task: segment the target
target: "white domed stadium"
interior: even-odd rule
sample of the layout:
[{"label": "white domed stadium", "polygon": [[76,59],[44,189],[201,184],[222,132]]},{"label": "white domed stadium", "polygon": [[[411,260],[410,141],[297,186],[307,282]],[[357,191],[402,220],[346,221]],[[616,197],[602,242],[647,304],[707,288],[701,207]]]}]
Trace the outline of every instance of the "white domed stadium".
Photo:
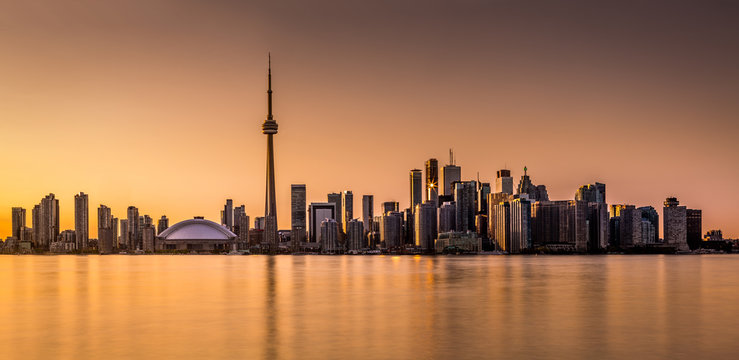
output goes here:
[{"label": "white domed stadium", "polygon": [[236,241],[237,235],[229,230],[225,227],[212,221],[198,217],[183,221],[173,225],[160,233],[157,237],[157,250],[173,250],[206,251],[222,250],[227,251],[231,250]]}]

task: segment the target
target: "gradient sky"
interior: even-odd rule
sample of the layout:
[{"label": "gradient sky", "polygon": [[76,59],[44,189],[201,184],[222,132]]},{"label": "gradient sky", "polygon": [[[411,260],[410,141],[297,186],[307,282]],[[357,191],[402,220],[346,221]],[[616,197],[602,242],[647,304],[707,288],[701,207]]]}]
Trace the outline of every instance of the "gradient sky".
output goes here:
[{"label": "gradient sky", "polygon": [[115,216],[124,217],[126,206],[133,205],[156,219],[164,213],[174,222],[198,215],[217,221],[226,197],[245,205],[251,217],[263,215],[266,137],[259,131],[266,114],[266,52],[272,51],[275,117],[280,127],[275,143],[279,228],[289,229],[289,184],[307,183],[308,201],[325,201],[327,193],[349,189],[355,193],[355,216],[361,215],[361,194],[374,194],[376,207],[392,199],[408,207],[408,171],[434,156],[445,165],[449,148],[454,148],[464,178],[494,182],[495,169],[511,167],[516,184],[526,165],[534,183],[547,185],[552,200],[571,199],[578,186],[596,181],[606,182],[608,202],[662,207],[663,198],[676,195],[684,206],[703,209],[703,230],[723,228],[725,236],[739,237],[736,205],[739,201],[739,144],[739,3],[727,1],[470,1],[222,1],[146,0],[0,1],[0,236],[9,236],[11,206],[23,206],[28,212],[48,192],[60,198],[62,229],[73,228],[73,195],[82,191],[90,194],[91,236],[96,237],[96,208],[102,203],[112,207]]}]

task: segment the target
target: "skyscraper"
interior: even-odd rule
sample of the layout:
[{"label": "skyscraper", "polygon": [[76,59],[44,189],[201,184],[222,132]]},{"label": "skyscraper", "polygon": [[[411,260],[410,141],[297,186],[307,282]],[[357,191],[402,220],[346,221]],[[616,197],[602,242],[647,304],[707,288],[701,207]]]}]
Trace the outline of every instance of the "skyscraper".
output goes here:
[{"label": "skyscraper", "polygon": [[434,242],[437,236],[437,205],[433,202],[426,201],[425,203],[416,205],[414,222],[415,224],[415,245],[421,248],[422,250],[430,252],[434,250]]},{"label": "skyscraper", "polygon": [[327,218],[321,221],[320,230],[320,242],[322,251],[328,253],[335,253],[340,250],[339,246],[338,237],[338,224],[333,218]]},{"label": "skyscraper", "polygon": [[311,203],[309,206],[309,236],[310,242],[317,243],[321,243],[321,225],[324,219],[335,219],[336,215],[336,203],[327,202],[325,203]]},{"label": "skyscraper", "polygon": [[490,221],[491,223],[495,222],[495,233],[490,235],[495,241],[497,249],[514,254],[519,253],[532,246],[531,221],[531,201],[523,198],[518,198],[491,206]]},{"label": "skyscraper", "polygon": [[659,243],[659,215],[657,211],[651,206],[645,206],[639,208],[642,214],[642,218],[649,221],[652,226],[654,230],[651,234],[654,238],[650,240],[645,243]]},{"label": "skyscraper", "polygon": [[443,195],[448,196],[453,195],[452,183],[461,180],[461,167],[455,165],[455,160],[452,149],[450,149],[450,157],[449,164],[445,165],[442,170],[443,184]]},{"label": "skyscraper", "polygon": [[154,252],[156,244],[155,237],[155,230],[154,226],[150,223],[146,223],[141,229],[142,239],[141,249],[146,252]]},{"label": "skyscraper", "polygon": [[240,220],[241,216],[246,215],[245,205],[243,203],[242,205],[234,207],[233,216],[233,229],[232,231],[238,235],[239,234]]},{"label": "skyscraper", "polygon": [[342,211],[342,193],[328,193],[327,196],[327,202],[335,204],[335,209],[336,213],[334,218],[337,222],[340,230],[344,229],[341,223],[343,218]]},{"label": "skyscraper", "polygon": [[426,190],[427,194],[426,200],[432,201],[438,204],[438,194],[439,180],[438,163],[437,159],[432,158],[428,160],[427,159],[425,168],[426,172]]},{"label": "skyscraper", "polygon": [[230,230],[233,231],[234,220],[233,211],[233,200],[231,199],[227,199],[222,214],[221,224],[225,226]]},{"label": "skyscraper", "polygon": [[110,208],[101,204],[98,210],[98,249],[101,254],[108,254],[112,253],[116,243],[114,227],[113,218]]},{"label": "skyscraper", "polygon": [[88,195],[82,192],[74,196],[75,209],[75,225],[76,245],[78,250],[82,250],[88,248],[89,232],[89,218]]},{"label": "skyscraper", "polygon": [[462,232],[475,231],[475,197],[477,189],[477,185],[476,181],[461,181],[453,184],[456,208],[456,214],[455,219],[456,231]]},{"label": "skyscraper", "polygon": [[119,220],[120,230],[118,244],[118,248],[121,249],[126,248],[128,244],[128,238],[129,240],[128,231],[128,220],[126,219],[121,219]]},{"label": "skyscraper", "polygon": [[388,212],[382,215],[382,219],[380,225],[380,231],[381,241],[384,243],[385,247],[390,249],[397,248],[402,246],[402,231],[403,215],[399,212]]},{"label": "skyscraper", "polygon": [[341,215],[342,219],[341,223],[343,232],[346,232],[346,227],[349,221],[354,218],[353,215],[353,193],[348,190],[344,190],[341,195]]},{"label": "skyscraper", "polygon": [[524,175],[522,176],[517,189],[517,193],[519,196],[526,197],[534,201],[547,201],[549,200],[547,191],[545,186],[541,185],[537,186],[533,184],[530,178],[527,174],[527,167],[524,167]]},{"label": "skyscraper", "polygon": [[138,209],[133,206],[129,206],[127,210],[127,227],[125,237],[126,235],[126,246],[129,251],[133,250],[140,249],[139,244],[139,239],[141,238],[139,228],[140,230],[140,219],[138,213]]},{"label": "skyscraper", "polygon": [[362,211],[364,230],[365,234],[372,231],[372,226],[374,215],[374,201],[373,195],[363,195],[362,201],[362,205],[363,213]]},{"label": "skyscraper", "polygon": [[364,226],[362,222],[356,219],[352,219],[347,222],[347,232],[346,230],[347,238],[347,244],[349,250],[359,250],[366,247],[364,239]]},{"label": "skyscraper", "polygon": [[306,184],[291,184],[291,239],[295,248],[299,247],[301,243],[306,241]]},{"label": "skyscraper", "polygon": [[444,202],[439,209],[438,228],[438,232],[441,233],[453,231],[456,229],[456,206],[454,202]]},{"label": "skyscraper", "polygon": [[611,244],[619,247],[626,248],[636,246],[643,246],[642,225],[642,217],[641,210],[637,209],[634,205],[626,205],[616,204],[611,206],[611,223],[610,228],[614,230],[611,236]]},{"label": "skyscraper", "polygon": [[422,171],[418,169],[412,169],[410,172],[410,207],[414,210],[416,205],[422,203],[423,199],[423,186]]},{"label": "skyscraper", "polygon": [[250,217],[244,212],[239,212],[238,216],[235,220],[238,224],[238,242],[242,248],[246,248],[249,242],[250,224]]},{"label": "skyscraper", "polygon": [[689,248],[687,242],[687,222],[686,217],[687,210],[685,206],[680,206],[676,197],[670,197],[665,200],[663,209],[664,225],[664,241],[666,244],[674,246],[678,251],[687,251]]},{"label": "skyscraper", "polygon": [[700,248],[702,241],[702,211],[694,209],[686,209],[686,240],[690,249],[693,250]]},{"label": "skyscraper", "polygon": [[20,207],[13,207],[12,210],[12,236],[16,238],[16,239],[20,241],[24,240],[23,236],[26,225],[26,210]]},{"label": "skyscraper", "polygon": [[277,223],[275,185],[274,158],[273,141],[273,137],[278,131],[278,125],[273,118],[272,109],[271,67],[271,56],[269,56],[268,67],[268,113],[267,118],[262,126],[263,134],[266,134],[268,139],[267,146],[266,192],[265,193],[265,227],[264,238],[270,252],[275,251],[277,244]]},{"label": "skyscraper", "polygon": [[488,206],[487,204],[488,200],[488,196],[491,192],[491,188],[490,183],[478,183],[477,198],[477,213],[482,214],[487,214],[488,210]]},{"label": "skyscraper", "polygon": [[415,244],[415,228],[414,221],[415,223],[414,214],[415,209],[407,208],[403,212],[404,217],[403,228],[403,238],[402,242],[405,244],[411,245]]},{"label": "skyscraper", "polygon": [[606,203],[606,184],[596,182],[595,184],[589,184],[581,186],[575,193],[575,200],[580,201],[584,201],[598,203]]},{"label": "skyscraper", "polygon": [[169,219],[164,215],[163,214],[159,220],[158,219],[157,230],[157,234],[159,234],[165,230],[169,227]]},{"label": "skyscraper", "polygon": [[509,195],[513,195],[513,180],[510,170],[506,169],[498,170],[496,176],[495,193],[504,193]]},{"label": "skyscraper", "polygon": [[51,243],[57,240],[57,238],[60,232],[59,227],[59,202],[53,193],[51,193],[43,198],[40,203],[34,207],[33,214],[34,241],[36,246],[44,249],[48,249]]},{"label": "skyscraper", "polygon": [[[588,244],[590,231],[588,219],[589,211],[588,203],[583,201],[566,201],[540,201],[532,204],[532,242],[535,246],[540,245],[555,245],[559,246],[566,245],[579,252],[586,252],[590,249]],[[494,223],[491,218],[490,225],[492,230]]]}]

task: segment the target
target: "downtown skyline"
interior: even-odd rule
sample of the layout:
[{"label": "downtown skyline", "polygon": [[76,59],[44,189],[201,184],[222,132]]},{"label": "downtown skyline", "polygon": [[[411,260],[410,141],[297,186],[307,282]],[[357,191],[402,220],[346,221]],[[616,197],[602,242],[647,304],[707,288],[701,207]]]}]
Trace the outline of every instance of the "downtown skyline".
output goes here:
[{"label": "downtown skyline", "polygon": [[[739,235],[733,204],[739,199],[739,169],[732,165],[739,110],[731,103],[739,82],[731,65],[737,57],[736,46],[726,42],[737,28],[725,18],[719,5],[711,4],[696,10],[678,3],[669,17],[658,17],[654,9],[640,15],[629,14],[630,3],[606,17],[592,9],[592,18],[601,22],[596,35],[610,34],[620,20],[631,19],[630,32],[616,33],[609,43],[600,43],[576,31],[581,24],[557,8],[547,24],[521,7],[504,8],[468,3],[444,16],[442,4],[429,7],[410,24],[468,22],[454,33],[420,32],[398,20],[414,8],[409,4],[396,5],[389,17],[380,17],[381,7],[367,12],[362,24],[385,18],[386,32],[374,35],[352,26],[346,35],[332,32],[340,20],[325,21],[320,11],[303,16],[291,12],[282,18],[267,4],[246,16],[255,21],[243,22],[244,9],[232,3],[221,8],[198,5],[205,15],[191,25],[165,16],[176,31],[147,40],[143,37],[157,28],[135,12],[139,2],[126,9],[98,7],[55,9],[70,19],[81,20],[68,27],[49,14],[18,3],[0,16],[11,31],[0,34],[10,51],[0,61],[0,72],[7,81],[1,90],[0,131],[7,135],[0,143],[5,176],[0,181],[0,210],[18,206],[30,209],[41,197],[54,192],[60,201],[61,229],[74,228],[74,193],[88,193],[91,209],[105,203],[119,217],[131,204],[156,218],[164,213],[174,222],[200,215],[216,220],[224,198],[245,204],[251,217],[264,212],[264,137],[258,130],[265,114],[263,61],[268,49],[278,56],[276,116],[280,121],[280,139],[275,145],[279,229],[289,229],[290,184],[307,184],[307,202],[324,201],[327,193],[351,190],[355,195],[374,194],[376,212],[383,201],[398,201],[402,209],[408,205],[407,177],[409,169],[421,168],[430,157],[445,165],[448,148],[454,148],[464,180],[494,181],[495,171],[509,167],[518,180],[525,165],[536,184],[546,184],[551,199],[569,199],[580,185],[597,181],[609,184],[609,202],[660,207],[666,196],[676,196],[684,203],[703,210],[704,229],[720,228],[728,238]],[[555,51],[523,24],[507,23],[492,25],[471,13],[491,9],[500,12],[520,12],[540,30],[548,30],[568,51]],[[687,36],[675,37],[653,30],[657,25],[670,28],[676,23],[687,24]],[[125,15],[85,37],[86,26],[107,20],[118,10]],[[0,212],[0,235],[10,234],[10,210]],[[642,50],[643,58],[618,55],[631,46]],[[286,33],[307,28],[300,45]],[[132,24],[142,24],[138,33],[124,34],[119,31]],[[211,35],[227,28],[233,31],[213,43]],[[172,45],[174,52],[155,50],[162,40]],[[381,46],[389,31],[402,35]],[[277,21],[271,25],[256,20],[260,14]],[[91,236],[96,231],[96,218],[90,215]],[[32,19],[47,26],[28,29]],[[33,44],[33,51],[18,51],[24,44]],[[264,34],[259,40],[242,34]],[[648,50],[655,43],[663,44],[658,50]],[[711,20],[713,27],[698,26]]]}]

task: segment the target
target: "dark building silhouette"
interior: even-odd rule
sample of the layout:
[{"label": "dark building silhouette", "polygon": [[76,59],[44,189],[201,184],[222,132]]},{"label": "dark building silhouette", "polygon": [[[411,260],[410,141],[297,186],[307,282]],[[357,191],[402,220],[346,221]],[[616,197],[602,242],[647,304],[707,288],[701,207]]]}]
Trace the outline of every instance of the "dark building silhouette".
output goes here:
[{"label": "dark building silhouette", "polygon": [[702,239],[702,211],[694,209],[686,209],[686,230],[687,242],[690,249],[693,250],[697,249],[701,247]]}]

